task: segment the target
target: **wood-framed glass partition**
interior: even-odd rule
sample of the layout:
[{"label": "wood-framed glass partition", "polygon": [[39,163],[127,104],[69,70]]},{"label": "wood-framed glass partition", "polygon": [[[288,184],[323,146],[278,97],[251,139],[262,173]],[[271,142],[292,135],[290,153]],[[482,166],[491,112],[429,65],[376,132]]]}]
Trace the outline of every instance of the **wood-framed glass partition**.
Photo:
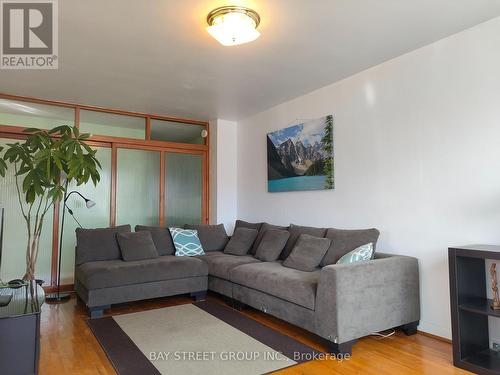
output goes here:
[{"label": "wood-framed glass partition", "polygon": [[[76,195],[71,196],[67,203],[83,227],[90,228],[131,224],[133,229],[136,224],[169,226],[187,223],[208,223],[209,207],[208,163],[209,159],[209,122],[165,116],[9,95],[0,93],[0,142],[6,143],[25,138],[23,130],[28,127],[47,129],[64,124],[78,126],[82,132],[91,132],[90,145],[98,150],[97,156],[102,165],[100,184],[95,187],[91,184],[70,188],[95,201],[97,205],[87,210],[85,202]],[[6,207],[4,258],[0,276],[6,280],[22,276],[24,268],[24,226],[19,225],[17,201],[11,199],[13,176],[0,180],[0,204]],[[54,206],[50,219],[45,224],[46,233],[42,236],[41,254],[37,265],[37,276],[45,280],[47,285],[55,285],[57,272],[59,230],[62,210],[62,203]],[[74,232],[78,224],[66,214],[62,255],[61,281],[70,289],[73,282],[74,251],[76,239]]]}]

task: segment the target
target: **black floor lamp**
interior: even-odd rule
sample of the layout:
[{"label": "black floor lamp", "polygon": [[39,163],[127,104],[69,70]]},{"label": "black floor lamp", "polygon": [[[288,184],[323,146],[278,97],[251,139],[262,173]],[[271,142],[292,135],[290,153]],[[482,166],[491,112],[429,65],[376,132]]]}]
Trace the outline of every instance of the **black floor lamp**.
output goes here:
[{"label": "black floor lamp", "polygon": [[70,293],[60,293],[61,262],[61,254],[63,242],[63,235],[66,209],[73,218],[80,228],[82,228],[82,226],[78,220],[75,217],[72,210],[68,207],[66,203],[68,199],[72,194],[76,194],[80,196],[85,202],[87,208],[89,209],[94,206],[95,206],[95,202],[89,199],[85,198],[82,194],[77,191],[72,191],[69,193],[66,191],[63,202],[63,209],[60,234],[58,254],[58,264],[57,287],[57,292],[55,293],[47,294],[45,298],[45,302],[64,302],[70,299]]}]

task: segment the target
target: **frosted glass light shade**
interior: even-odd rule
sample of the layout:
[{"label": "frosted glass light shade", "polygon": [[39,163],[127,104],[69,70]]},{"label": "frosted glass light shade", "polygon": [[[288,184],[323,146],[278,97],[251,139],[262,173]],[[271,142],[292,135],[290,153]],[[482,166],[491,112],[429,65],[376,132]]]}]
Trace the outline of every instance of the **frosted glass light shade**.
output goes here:
[{"label": "frosted glass light shade", "polygon": [[258,25],[254,18],[253,18],[246,13],[237,11],[229,11],[226,13],[218,14],[210,18],[209,25],[207,28],[207,32],[223,45],[226,46],[232,46],[247,43],[256,40],[261,34],[255,29]]}]

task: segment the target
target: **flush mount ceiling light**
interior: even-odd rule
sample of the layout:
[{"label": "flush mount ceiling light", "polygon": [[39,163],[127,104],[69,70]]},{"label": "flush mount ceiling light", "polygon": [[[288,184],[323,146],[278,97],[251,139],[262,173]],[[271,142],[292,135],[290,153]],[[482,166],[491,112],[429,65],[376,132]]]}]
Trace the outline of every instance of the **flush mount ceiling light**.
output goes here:
[{"label": "flush mount ceiling light", "polygon": [[256,29],[260,22],[260,16],[253,10],[245,7],[235,6],[223,6],[215,9],[208,14],[207,19],[208,26],[206,31],[224,46],[231,46],[238,45],[250,42],[258,38],[260,34]]}]

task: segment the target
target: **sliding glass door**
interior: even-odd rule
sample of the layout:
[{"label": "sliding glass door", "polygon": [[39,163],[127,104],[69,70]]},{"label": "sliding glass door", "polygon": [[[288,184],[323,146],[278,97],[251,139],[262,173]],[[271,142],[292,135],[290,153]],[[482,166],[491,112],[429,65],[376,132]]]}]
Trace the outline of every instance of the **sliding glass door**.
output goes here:
[{"label": "sliding glass door", "polygon": [[160,168],[160,152],[156,151],[122,148],[118,148],[117,153],[116,184],[116,225],[130,224],[134,228],[136,224],[154,226],[159,225],[159,216]]},{"label": "sliding glass door", "polygon": [[184,224],[199,224],[203,222],[202,216],[203,212],[202,206],[203,200],[202,155],[196,154],[164,152],[165,164],[165,204],[164,208],[165,224],[168,226],[180,226]]},{"label": "sliding glass door", "polygon": [[203,222],[203,154],[180,153],[163,150],[143,150],[117,147],[116,204],[116,225],[131,224],[132,230],[137,224],[153,226],[180,226],[184,224],[198,224]]}]

